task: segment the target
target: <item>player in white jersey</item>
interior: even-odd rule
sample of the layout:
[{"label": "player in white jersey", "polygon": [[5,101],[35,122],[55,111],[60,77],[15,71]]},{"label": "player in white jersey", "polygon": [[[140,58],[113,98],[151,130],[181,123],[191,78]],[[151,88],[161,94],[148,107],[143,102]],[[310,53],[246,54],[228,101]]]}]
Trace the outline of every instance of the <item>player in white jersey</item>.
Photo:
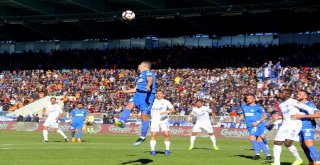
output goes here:
[{"label": "player in white jersey", "polygon": [[163,131],[165,147],[166,147],[164,154],[169,157],[170,151],[170,145],[169,130],[168,119],[168,115],[169,111],[171,113],[175,112],[174,106],[167,100],[163,99],[164,95],[162,91],[157,91],[156,94],[156,98],[154,101],[151,111],[151,136],[150,145],[151,149],[150,154],[152,155],[156,155],[155,149],[156,141],[156,137],[158,132]]},{"label": "player in white jersey", "polygon": [[47,117],[43,125],[43,142],[48,142],[48,129],[49,127],[54,129],[54,131],[55,131],[64,137],[65,141],[68,142],[68,138],[67,137],[58,127],[58,119],[62,116],[63,112],[60,106],[56,103],[56,99],[55,97],[51,97],[50,100],[51,104],[46,107],[46,114],[43,114],[44,117],[46,115]]},{"label": "player in white jersey", "polygon": [[293,141],[298,138],[297,137],[299,134],[302,128],[302,124],[301,120],[297,119],[293,119],[291,116],[301,113],[299,109],[307,110],[309,114],[313,114],[314,113],[314,109],[294,99],[290,99],[291,93],[292,94],[290,90],[286,89],[280,92],[279,97],[283,102],[279,105],[283,117],[283,121],[282,125],[279,129],[274,140],[274,146],[273,150],[274,156],[274,163],[271,164],[274,165],[280,165],[280,159],[282,148],[282,144],[284,144],[296,159],[292,164],[293,165],[298,165],[302,164],[302,160],[296,148],[293,144]]},{"label": "player in white jersey", "polygon": [[[193,107],[192,111],[189,117],[190,120],[192,115],[196,117],[196,122],[192,130],[192,134],[190,138],[190,143],[189,150],[192,150],[194,147],[194,143],[198,132],[201,132],[201,129],[203,129],[208,133],[213,144],[213,149],[215,150],[219,150],[219,149],[216,144],[216,139],[214,133],[213,135],[213,130],[212,126],[213,125],[215,124],[215,113],[212,112],[212,110],[205,106],[203,106],[203,104],[202,100],[197,100],[196,103],[196,107]],[[211,113],[212,114],[212,125],[211,124],[209,113]]]}]

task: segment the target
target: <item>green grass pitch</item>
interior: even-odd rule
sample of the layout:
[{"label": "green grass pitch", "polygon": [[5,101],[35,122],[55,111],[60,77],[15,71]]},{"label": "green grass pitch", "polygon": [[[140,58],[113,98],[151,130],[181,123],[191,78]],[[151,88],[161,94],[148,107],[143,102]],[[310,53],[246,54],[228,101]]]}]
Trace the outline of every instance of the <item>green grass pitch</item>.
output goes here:
[{"label": "green grass pitch", "polygon": [[[142,146],[134,147],[131,145],[137,138],[137,136],[125,135],[113,135],[99,134],[91,135],[85,134],[83,138],[86,142],[78,143],[64,142],[63,138],[56,133],[49,132],[49,143],[41,143],[42,136],[42,132],[28,132],[0,131],[0,165],[138,165],[142,164],[159,165],[260,165],[270,164],[269,161],[264,160],[265,154],[261,153],[263,160],[251,160],[253,153],[250,142],[246,140],[232,139],[218,139],[217,143],[220,149],[219,151],[212,150],[210,138],[197,137],[194,150],[188,151],[189,141],[189,137],[171,137],[171,155],[166,157],[163,153],[164,149],[163,137],[159,135],[156,147],[157,155],[152,157],[149,153],[149,136]],[[294,159],[283,146],[282,159],[282,164],[291,164]],[[304,164],[308,163],[300,147],[295,144],[304,160]],[[269,141],[269,145],[272,149],[272,141]]]}]

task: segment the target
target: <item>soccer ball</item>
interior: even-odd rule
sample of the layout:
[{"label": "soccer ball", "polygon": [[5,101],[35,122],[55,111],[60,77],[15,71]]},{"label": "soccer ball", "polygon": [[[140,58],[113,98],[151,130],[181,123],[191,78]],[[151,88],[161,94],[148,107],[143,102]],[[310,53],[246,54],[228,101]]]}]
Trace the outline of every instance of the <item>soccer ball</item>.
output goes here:
[{"label": "soccer ball", "polygon": [[135,13],[134,12],[130,10],[127,10],[122,13],[122,18],[127,21],[130,21],[134,19],[135,17]]}]

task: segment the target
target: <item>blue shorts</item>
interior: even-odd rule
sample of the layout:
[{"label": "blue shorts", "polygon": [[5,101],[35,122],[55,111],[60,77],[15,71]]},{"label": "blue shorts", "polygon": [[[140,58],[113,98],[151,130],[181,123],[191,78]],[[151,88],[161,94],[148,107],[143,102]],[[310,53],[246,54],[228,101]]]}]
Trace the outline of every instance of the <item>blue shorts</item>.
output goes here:
[{"label": "blue shorts", "polygon": [[302,142],[306,140],[314,140],[315,138],[315,130],[314,128],[310,128],[308,129],[302,129],[300,133],[299,134],[299,141]]},{"label": "blue shorts", "polygon": [[71,129],[74,130],[82,130],[83,126],[83,122],[76,122],[72,121]]},{"label": "blue shorts", "polygon": [[265,126],[261,126],[257,127],[249,127],[247,128],[250,136],[254,136],[259,137],[262,135],[264,135],[266,131],[264,130],[266,130]]},{"label": "blue shorts", "polygon": [[133,96],[129,101],[129,102],[133,102],[136,107],[140,110],[142,114],[150,114],[151,109],[155,98],[155,94],[153,93],[144,93],[136,92]]}]

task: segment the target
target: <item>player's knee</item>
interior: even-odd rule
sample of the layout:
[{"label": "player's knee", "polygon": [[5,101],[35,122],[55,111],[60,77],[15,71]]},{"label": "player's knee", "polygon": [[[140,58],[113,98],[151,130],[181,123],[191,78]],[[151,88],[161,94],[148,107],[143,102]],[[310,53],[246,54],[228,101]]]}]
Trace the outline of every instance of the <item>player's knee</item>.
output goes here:
[{"label": "player's knee", "polygon": [[134,103],[129,103],[126,105],[126,109],[132,110],[135,106],[134,107]]},{"label": "player's knee", "polygon": [[282,145],[284,143],[281,141],[274,141],[274,145]]},{"label": "player's knee", "polygon": [[293,141],[289,140],[286,140],[284,143],[284,144],[287,148],[292,146],[293,145]]},{"label": "player's knee", "polygon": [[148,121],[149,119],[149,115],[147,114],[141,114],[141,120],[144,121]]}]

